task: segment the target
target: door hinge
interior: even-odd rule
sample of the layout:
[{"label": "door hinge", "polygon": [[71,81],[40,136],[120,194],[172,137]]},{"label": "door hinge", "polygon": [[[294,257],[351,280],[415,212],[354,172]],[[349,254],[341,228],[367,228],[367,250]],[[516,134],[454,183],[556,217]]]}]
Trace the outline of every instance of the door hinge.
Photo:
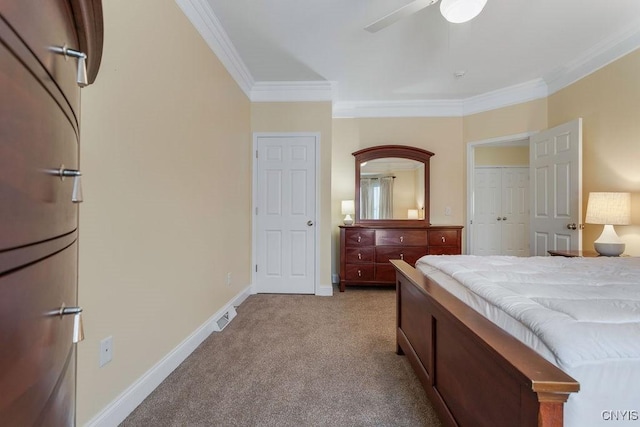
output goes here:
[{"label": "door hinge", "polygon": [[257,217],[258,213],[258,207],[256,207],[255,210],[255,214]]},{"label": "door hinge", "polygon": [[255,153],[256,159],[258,158],[258,151],[257,149]]},{"label": "door hinge", "polygon": [[255,268],[255,272],[258,272],[258,266],[256,263]]}]

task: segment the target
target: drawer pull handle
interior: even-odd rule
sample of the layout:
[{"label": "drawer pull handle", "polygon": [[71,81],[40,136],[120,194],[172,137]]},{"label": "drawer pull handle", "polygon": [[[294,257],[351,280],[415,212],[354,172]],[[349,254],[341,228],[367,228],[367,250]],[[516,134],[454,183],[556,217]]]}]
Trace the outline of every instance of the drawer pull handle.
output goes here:
[{"label": "drawer pull handle", "polygon": [[404,237],[402,236],[400,236],[400,242],[403,243]]},{"label": "drawer pull handle", "polygon": [[362,236],[358,235],[357,240],[358,243],[362,242],[361,241],[361,237]]},{"label": "drawer pull handle", "polygon": [[50,48],[51,51],[58,54],[64,55],[66,59],[70,57],[78,59],[78,67],[76,79],[78,86],[83,87],[87,86],[88,82],[86,64],[87,55],[85,53],[69,48],[65,45],[61,47],[54,46]]},{"label": "drawer pull handle", "polygon": [[361,270],[358,270],[358,277],[361,277],[362,275],[362,274]]},{"label": "drawer pull handle", "polygon": [[62,182],[67,177],[73,177],[73,181],[72,200],[73,203],[79,203],[83,202],[83,197],[81,181],[81,177],[82,173],[78,170],[72,169],[65,169],[63,164],[59,169],[51,171],[49,172],[52,174],[60,177]]},{"label": "drawer pull handle", "polygon": [[404,256],[402,252],[400,255],[400,259],[403,260],[404,260]]},{"label": "drawer pull handle", "polygon": [[362,258],[362,257],[361,253],[358,253],[358,259],[361,260]]},{"label": "drawer pull handle", "polygon": [[445,243],[446,241],[445,237],[443,236],[441,237],[442,243]]},{"label": "drawer pull handle", "polygon": [[84,335],[82,319],[81,315],[83,311],[81,307],[65,307],[64,302],[58,312],[61,317],[68,315],[74,315],[74,321],[72,341],[73,343],[77,343],[84,340]]}]

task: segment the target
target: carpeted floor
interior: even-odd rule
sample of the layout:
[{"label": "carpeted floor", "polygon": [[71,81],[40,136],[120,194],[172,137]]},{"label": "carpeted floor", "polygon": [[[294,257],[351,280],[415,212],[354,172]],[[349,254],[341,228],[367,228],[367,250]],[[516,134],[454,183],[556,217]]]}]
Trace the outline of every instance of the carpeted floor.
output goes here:
[{"label": "carpeted floor", "polygon": [[261,294],[251,296],[237,309],[238,315],[223,331],[212,335],[147,398],[121,425],[126,426],[441,426],[406,358],[395,354],[395,289],[348,288],[345,293],[335,292],[333,297]]}]

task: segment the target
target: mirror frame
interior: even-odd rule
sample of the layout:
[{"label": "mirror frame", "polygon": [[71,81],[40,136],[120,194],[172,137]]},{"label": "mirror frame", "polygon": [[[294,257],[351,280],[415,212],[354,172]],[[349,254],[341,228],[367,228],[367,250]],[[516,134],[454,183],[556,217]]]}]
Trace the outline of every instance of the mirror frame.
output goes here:
[{"label": "mirror frame", "polygon": [[[384,145],[366,148],[352,153],[355,158],[355,216],[354,225],[409,227],[430,227],[430,168],[429,170],[430,158],[435,154],[419,148],[399,145]],[[424,197],[424,218],[416,220],[402,219],[360,219],[360,193],[361,163],[375,159],[384,158],[388,157],[410,159],[423,163],[425,168]]]}]

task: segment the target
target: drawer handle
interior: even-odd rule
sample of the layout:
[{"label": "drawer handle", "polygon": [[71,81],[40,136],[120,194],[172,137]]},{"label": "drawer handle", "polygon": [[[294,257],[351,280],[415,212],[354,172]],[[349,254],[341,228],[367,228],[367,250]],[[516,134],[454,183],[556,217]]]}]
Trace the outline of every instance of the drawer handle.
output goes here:
[{"label": "drawer handle", "polygon": [[74,315],[74,321],[72,341],[73,343],[77,343],[84,340],[84,335],[82,319],[81,315],[83,311],[81,307],[65,307],[64,302],[58,312],[61,317],[68,315]]},{"label": "drawer handle", "polygon": [[82,173],[78,170],[72,169],[65,169],[63,164],[59,169],[48,171],[53,175],[59,176],[62,182],[67,177],[73,177],[73,182],[72,199],[71,197],[73,203],[79,203],[83,202],[83,197],[81,181],[81,177]]},{"label": "drawer handle", "polygon": [[403,243],[404,237],[402,236],[400,236],[400,243]]},{"label": "drawer handle", "polygon": [[444,236],[441,236],[442,243],[446,243],[446,240]]},{"label": "drawer handle", "polygon": [[362,274],[361,270],[358,270],[358,277],[361,277],[362,275]]},{"label": "drawer handle", "polygon": [[68,48],[65,43],[62,47],[54,46],[50,48],[51,51],[58,54],[64,55],[66,60],[70,57],[78,59],[78,67],[76,79],[78,86],[83,87],[87,86],[88,82],[86,64],[87,55],[85,53],[72,49]]},{"label": "drawer handle", "polygon": [[404,260],[404,255],[402,252],[400,255],[400,259],[403,260]]},{"label": "drawer handle", "polygon": [[357,240],[358,243],[362,242],[361,241],[361,237],[362,236],[358,235]]},{"label": "drawer handle", "polygon": [[362,257],[361,253],[358,253],[358,259],[361,260],[362,258]]}]

